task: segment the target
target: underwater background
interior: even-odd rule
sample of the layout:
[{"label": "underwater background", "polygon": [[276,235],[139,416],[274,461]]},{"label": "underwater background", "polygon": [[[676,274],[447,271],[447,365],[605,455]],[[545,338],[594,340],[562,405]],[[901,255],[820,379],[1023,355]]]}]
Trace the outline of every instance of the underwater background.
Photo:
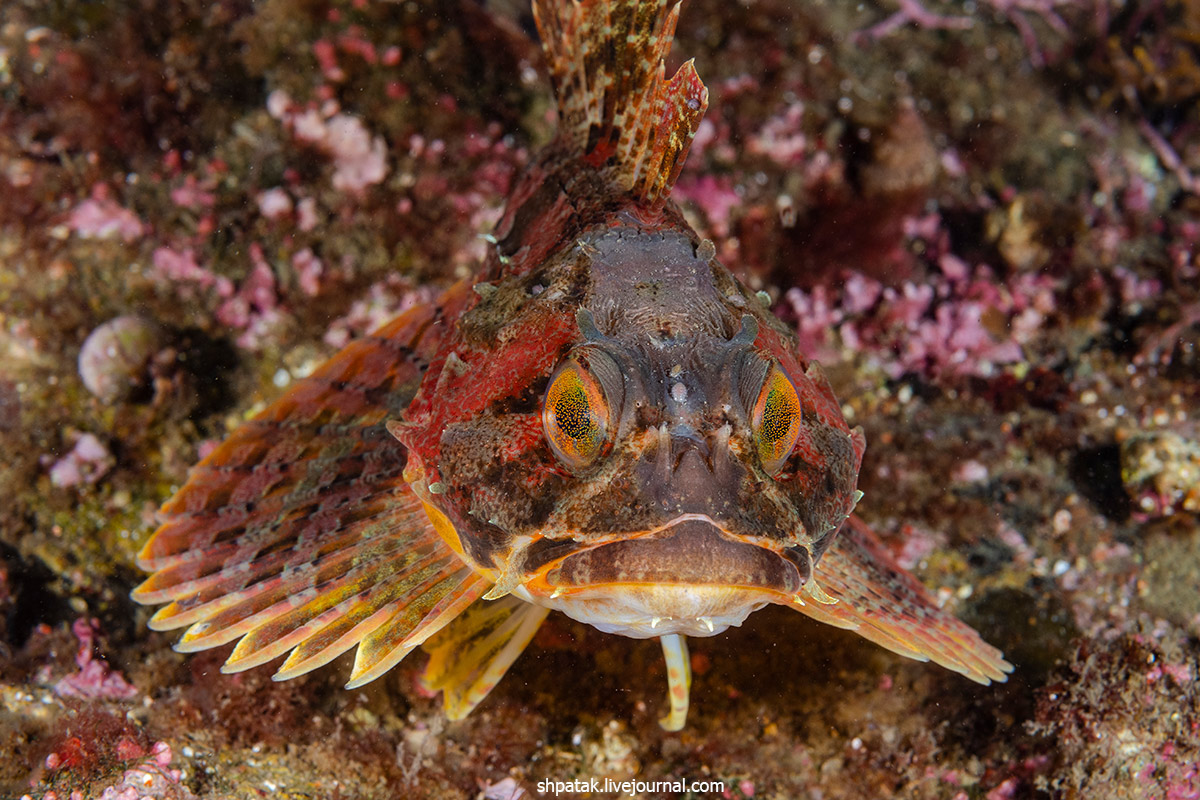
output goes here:
[{"label": "underwater background", "polygon": [[693,700],[687,728],[675,735],[658,728],[666,678],[658,643],[614,637],[553,614],[506,678],[468,719],[451,724],[417,679],[425,656],[417,652],[375,684],[346,692],[347,660],[281,684],[265,669],[220,675],[229,647],[185,657],[127,595],[144,578],[133,563],[162,503],[224,435],[343,345],[475,270],[516,174],[553,132],[553,103],[528,9],[522,2],[330,0],[0,0],[0,798],[516,798],[551,780],[720,781],[722,790],[643,791],[640,796],[758,798],[1157,798],[1200,799],[1200,3],[1195,0],[926,0],[685,0],[668,72],[693,56],[711,102],[672,197],[725,264],[763,291],[829,375],[849,422],[866,430],[860,511],[903,564],[1017,666],[1007,683],[984,687],[774,607],[719,637],[692,640]]}]

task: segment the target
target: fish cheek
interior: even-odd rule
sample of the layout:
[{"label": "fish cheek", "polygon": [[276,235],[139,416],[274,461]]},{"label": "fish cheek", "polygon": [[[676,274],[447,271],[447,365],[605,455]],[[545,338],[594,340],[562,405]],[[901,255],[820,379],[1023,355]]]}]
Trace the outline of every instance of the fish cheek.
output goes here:
[{"label": "fish cheek", "polygon": [[769,540],[780,540],[790,545],[807,543],[807,528],[799,514],[788,487],[777,484],[773,486],[748,488],[743,488],[736,513],[735,533]]},{"label": "fish cheek", "polygon": [[460,536],[472,537],[474,530],[490,526],[512,535],[532,535],[543,530],[570,480],[554,462],[554,457],[541,435],[539,416],[529,414],[509,414],[498,416],[487,416],[448,425],[441,440],[437,469],[447,490],[447,501],[457,506],[458,517],[464,521],[465,531],[459,530]]},{"label": "fish cheek", "polygon": [[851,499],[855,491],[859,466],[859,459],[846,433],[817,419],[805,423],[792,456],[784,469],[781,483],[807,533],[806,540],[797,544],[812,544],[814,559],[819,557],[830,544],[852,505]]},{"label": "fish cheek", "polygon": [[647,506],[643,493],[629,469],[620,467],[619,456],[610,455],[609,459],[618,458],[617,462],[592,475],[579,478],[574,486],[559,502],[558,517],[562,526],[573,532],[576,538],[585,539],[589,536],[606,536],[616,532],[638,532],[655,527],[663,522],[662,514],[655,509]]}]

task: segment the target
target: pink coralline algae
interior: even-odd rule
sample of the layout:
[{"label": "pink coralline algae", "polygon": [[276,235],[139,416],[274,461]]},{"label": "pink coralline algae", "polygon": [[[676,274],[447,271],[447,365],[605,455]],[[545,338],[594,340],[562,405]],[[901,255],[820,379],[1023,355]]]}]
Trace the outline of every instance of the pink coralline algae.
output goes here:
[{"label": "pink coralline algae", "polygon": [[297,224],[300,230],[304,232],[310,231],[317,227],[321,220],[317,210],[316,202],[313,198],[309,197],[300,200],[296,206]]},{"label": "pink coralline algae", "polygon": [[769,119],[757,133],[750,137],[748,144],[749,152],[766,156],[782,166],[794,166],[803,163],[810,148],[809,141],[801,129],[804,107],[802,102],[797,101],[787,106],[782,113]]},{"label": "pink coralline algae", "polygon": [[106,187],[99,187],[93,193],[93,197],[78,204],[72,211],[67,221],[67,225],[77,236],[90,239],[118,239],[127,243],[135,241],[145,233],[145,226],[136,214],[107,198]]},{"label": "pink coralline algae", "polygon": [[988,376],[999,366],[1017,363],[1023,358],[1022,346],[1033,338],[1056,304],[1053,279],[1038,275],[1017,275],[1006,283],[996,284],[986,267],[979,267],[971,280],[956,258],[951,260],[943,275],[929,283],[906,282],[897,287],[885,287],[866,275],[850,273],[838,294],[819,286],[808,292],[794,287],[785,297],[795,316],[802,345],[817,358],[828,358],[836,354],[832,335],[835,331],[845,348],[871,353],[890,377],[897,378],[908,372],[929,376],[948,374]]},{"label": "pink coralline algae", "polygon": [[127,682],[119,672],[110,670],[105,662],[94,657],[95,636],[98,630],[98,622],[81,617],[72,624],[72,631],[80,642],[75,659],[79,671],[63,678],[55,684],[54,691],[61,696],[94,699],[127,700],[137,696],[138,689]]},{"label": "pink coralline algae", "polygon": [[354,338],[369,333],[413,306],[434,302],[436,295],[428,286],[417,289],[404,289],[399,278],[392,276],[371,286],[364,297],[353,304],[347,314],[333,322],[324,335],[324,342],[331,347],[340,348]]},{"label": "pink coralline algae", "polygon": [[293,210],[293,203],[291,198],[284,189],[276,187],[260,193],[256,198],[259,209],[263,216],[273,220],[288,216]]},{"label": "pink coralline algae", "polygon": [[986,795],[987,800],[1011,800],[1015,795],[1019,782],[1016,778],[1008,778],[990,791]]},{"label": "pink coralline algae", "polygon": [[320,293],[320,279],[324,272],[324,264],[314,253],[311,248],[305,248],[293,255],[291,262],[292,266],[295,271],[301,292],[311,297]]},{"label": "pink coralline algae", "polygon": [[1162,284],[1159,280],[1142,278],[1123,266],[1118,266],[1113,269],[1113,274],[1117,281],[1120,297],[1125,308],[1132,312],[1136,313],[1143,304],[1158,297],[1162,291]]},{"label": "pink coralline algae", "polygon": [[173,757],[171,749],[166,742],[158,742],[153,746],[151,756],[135,767],[125,771],[119,783],[105,788],[99,796],[100,800],[190,800],[196,796],[181,782],[183,775],[181,770],[169,768]]},{"label": "pink coralline algae", "polygon": [[208,184],[211,180],[204,182],[200,181],[193,175],[188,175],[182,184],[172,189],[170,195],[172,202],[181,207],[193,210],[199,210],[212,207],[215,202],[215,196]]},{"label": "pink coralline algae", "polygon": [[282,318],[283,312],[278,306],[279,299],[275,275],[265,259],[261,246],[253,243],[250,247],[251,270],[233,295],[224,301],[216,310],[216,317],[224,325],[243,330],[236,340],[239,346],[249,349],[257,349],[268,339],[272,331]]},{"label": "pink coralline algae", "polygon": [[[345,33],[337,37],[336,42],[325,39],[316,40],[312,46],[314,56],[325,79],[333,83],[340,83],[346,79],[346,73],[338,63],[338,50],[345,54],[356,56],[372,66],[381,60],[374,43],[364,37],[364,30],[359,25],[349,25]],[[400,62],[400,48],[390,47],[384,54],[383,62],[391,67]],[[339,15],[331,11],[331,19]]]},{"label": "pink coralline algae", "polygon": [[981,483],[987,480],[989,475],[988,468],[983,464],[973,459],[969,459],[958,464],[952,472],[952,477],[956,482],[966,484]]},{"label": "pink coralline algae", "polygon": [[817,360],[832,361],[837,359],[836,349],[832,347],[829,331],[845,319],[847,312],[838,303],[839,298],[832,296],[831,292],[823,286],[816,286],[809,292],[797,289],[790,290],[785,297],[797,321],[797,332],[801,352]]},{"label": "pink coralline algae", "polygon": [[913,569],[917,567],[940,547],[945,545],[945,536],[941,534],[922,527],[904,523],[901,527],[901,543],[898,549],[893,549],[893,555],[901,566],[906,569]]},{"label": "pink coralline algae", "polygon": [[235,291],[231,279],[216,274],[200,266],[192,249],[179,250],[165,246],[157,248],[153,253],[152,260],[157,275],[170,284],[190,283],[206,289],[213,288],[220,297],[231,297]]},{"label": "pink coralline algae", "polygon": [[1137,780],[1144,787],[1156,787],[1162,792],[1159,796],[1166,800],[1200,800],[1200,765],[1179,759],[1176,743],[1168,741],[1158,751],[1158,761],[1149,763],[1137,773]]},{"label": "pink coralline algae", "polygon": [[673,193],[677,200],[695,205],[702,209],[715,236],[723,237],[728,235],[732,210],[741,205],[742,199],[729,179],[706,175],[695,177],[688,175],[679,181]]},{"label": "pink coralline algae", "polygon": [[379,136],[372,137],[359,118],[337,111],[335,103],[328,103],[321,109],[296,107],[287,93],[277,90],[268,97],[268,112],[285,124],[299,141],[315,146],[333,160],[335,169],[332,181],[334,188],[348,193],[360,193],[368,187],[382,181],[387,174],[387,149],[383,138]]},{"label": "pink coralline algae", "polygon": [[[249,349],[258,349],[282,317],[275,274],[265,259],[261,246],[256,243],[250,245],[249,252],[252,266],[250,272],[236,288],[232,280],[213,272],[199,264],[192,250],[178,250],[168,247],[160,247],[154,251],[153,262],[159,277],[186,294],[189,284],[214,291],[220,300],[215,312],[216,319],[223,324],[241,331],[237,339],[239,346]],[[309,264],[301,285],[312,289],[320,270]]]},{"label": "pink coralline algae", "polygon": [[72,450],[50,466],[49,475],[51,483],[55,486],[65,488],[95,483],[111,470],[114,464],[114,460],[110,452],[94,434],[84,433],[78,437]]},{"label": "pink coralline algae", "polygon": [[1184,663],[1168,663],[1154,666],[1146,675],[1147,682],[1152,684],[1165,676],[1170,678],[1176,685],[1182,686],[1194,680],[1192,666]]}]

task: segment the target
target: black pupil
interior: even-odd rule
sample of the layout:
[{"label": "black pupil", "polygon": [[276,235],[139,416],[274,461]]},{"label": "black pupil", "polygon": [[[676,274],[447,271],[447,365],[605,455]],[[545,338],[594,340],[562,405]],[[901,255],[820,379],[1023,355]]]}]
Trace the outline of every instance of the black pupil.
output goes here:
[{"label": "black pupil", "polygon": [[556,424],[567,437],[575,440],[590,439],[594,433],[595,424],[587,395],[582,386],[575,385],[568,388],[559,394],[554,407]]}]

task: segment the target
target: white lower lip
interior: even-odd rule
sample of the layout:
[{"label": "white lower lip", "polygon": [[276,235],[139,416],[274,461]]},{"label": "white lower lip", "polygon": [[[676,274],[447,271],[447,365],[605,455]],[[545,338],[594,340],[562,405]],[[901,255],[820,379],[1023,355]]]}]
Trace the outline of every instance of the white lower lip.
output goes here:
[{"label": "white lower lip", "polygon": [[718,634],[732,626],[740,626],[747,616],[772,601],[767,591],[738,587],[674,585],[614,584],[576,590],[555,597],[533,596],[522,586],[513,592],[530,602],[559,611],[574,619],[591,625],[602,631],[637,638],[651,638],[671,634],[705,637]]}]

